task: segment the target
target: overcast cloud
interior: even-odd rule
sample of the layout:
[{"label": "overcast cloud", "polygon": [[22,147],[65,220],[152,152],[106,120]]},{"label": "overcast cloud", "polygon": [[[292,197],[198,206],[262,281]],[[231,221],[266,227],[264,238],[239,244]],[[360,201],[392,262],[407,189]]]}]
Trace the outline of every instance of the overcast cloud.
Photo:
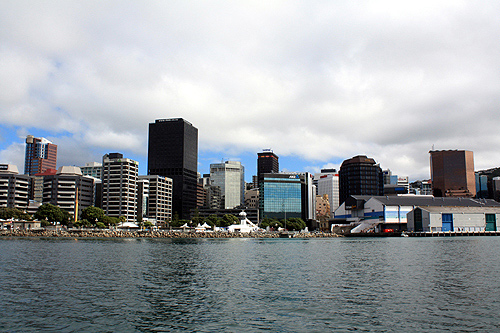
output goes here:
[{"label": "overcast cloud", "polygon": [[[500,166],[499,134],[500,76],[500,3],[496,1],[359,1],[15,1],[0,3],[0,115],[2,124],[20,136],[40,130],[51,134],[59,147],[59,162],[68,165],[79,165],[94,160],[100,150],[124,151],[143,156],[147,155],[147,124],[159,118],[183,117],[199,128],[199,151],[220,156],[234,156],[271,147],[281,156],[292,155],[307,161],[311,168],[334,164],[361,153],[373,157],[384,167],[414,179],[429,177],[429,151],[434,144],[435,149],[465,149],[474,151],[476,170]],[[2,161],[22,161],[24,152],[17,141],[0,150]],[[2,133],[2,140],[8,140],[9,133]]]}]

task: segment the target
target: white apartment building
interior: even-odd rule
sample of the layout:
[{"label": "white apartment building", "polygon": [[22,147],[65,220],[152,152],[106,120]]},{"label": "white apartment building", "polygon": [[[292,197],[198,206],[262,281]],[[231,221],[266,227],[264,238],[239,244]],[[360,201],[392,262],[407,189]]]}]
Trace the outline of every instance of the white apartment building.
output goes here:
[{"label": "white apartment building", "polygon": [[[68,212],[74,219],[77,214],[77,218],[81,214],[82,210],[92,205],[94,192],[94,180],[90,177],[83,176],[79,167],[69,166],[63,166],[58,169],[55,175],[49,175],[43,176],[43,190],[42,203],[44,204],[49,203],[57,206],[61,209]],[[78,212],[75,211],[78,207]]]},{"label": "white apartment building", "polygon": [[102,198],[102,208],[107,216],[120,218],[118,217],[124,216],[128,222],[136,222],[136,201],[138,173],[138,162],[127,158],[123,158],[123,155],[119,153],[106,154],[103,158]]},{"label": "white apartment building", "polygon": [[223,204],[222,202],[221,208],[226,209],[231,209],[244,204],[245,185],[244,176],[244,168],[239,161],[227,161],[224,163],[210,164],[210,181],[212,186],[219,186],[221,190]]},{"label": "white apartment building", "polygon": [[21,210],[25,210],[28,208],[29,200],[29,187],[31,180],[31,176],[25,175],[19,175],[17,166],[10,164],[0,164],[0,207],[17,208]]},{"label": "white apartment building", "polygon": [[91,163],[86,163],[85,166],[81,166],[80,168],[83,176],[90,176],[95,178],[102,179],[102,175],[103,167],[102,163],[96,162],[89,162]]},{"label": "white apartment building", "polygon": [[339,179],[338,172],[334,169],[322,169],[320,173],[314,175],[314,181],[317,187],[317,195],[321,196],[328,195],[328,199],[330,206],[330,216],[333,216],[334,211],[339,207]]},{"label": "white apartment building", "polygon": [[141,200],[141,205],[143,205],[143,216],[156,221],[156,226],[164,228],[167,227],[172,218],[172,188],[173,182],[171,178],[155,175],[149,175],[145,176],[139,176],[139,180],[142,184],[143,192],[146,196],[145,200]]}]

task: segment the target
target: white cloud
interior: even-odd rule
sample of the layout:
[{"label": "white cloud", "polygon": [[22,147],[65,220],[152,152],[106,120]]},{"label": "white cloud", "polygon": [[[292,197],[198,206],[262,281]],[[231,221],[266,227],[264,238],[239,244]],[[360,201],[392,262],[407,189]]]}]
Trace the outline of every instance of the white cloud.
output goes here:
[{"label": "white cloud", "polygon": [[479,6],[473,1],[423,1],[412,3],[388,0],[380,1],[314,1],[308,2],[272,1],[233,2],[149,1],[147,5],[134,1],[109,1],[61,2],[15,1],[2,3],[0,15],[0,115],[3,124],[47,131],[79,147],[83,156],[94,156],[95,151],[112,150],[146,155],[147,124],[158,118],[183,117],[199,128],[200,150],[213,152],[222,156],[233,156],[271,146],[283,156],[296,156],[317,166],[363,154],[372,156],[385,168],[415,177],[428,177],[428,151],[433,144],[442,149],[474,149],[477,167],[496,167],[500,162],[494,148],[497,137],[500,79],[497,74],[500,67],[498,36],[500,32],[497,16],[500,4],[494,1],[485,1]]}]

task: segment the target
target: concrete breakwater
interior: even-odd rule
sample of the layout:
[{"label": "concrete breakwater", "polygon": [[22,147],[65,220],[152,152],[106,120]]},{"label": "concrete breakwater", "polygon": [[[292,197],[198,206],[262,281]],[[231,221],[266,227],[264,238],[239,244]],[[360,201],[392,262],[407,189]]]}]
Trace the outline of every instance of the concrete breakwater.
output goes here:
[{"label": "concrete breakwater", "polygon": [[[193,232],[171,231],[135,231],[113,230],[88,230],[82,229],[80,230],[4,230],[0,232],[0,237],[56,237],[79,238],[280,238],[280,233],[257,232],[253,233],[240,233],[218,232]],[[332,233],[306,233],[298,233],[290,234],[290,238],[317,238],[342,237]]]}]

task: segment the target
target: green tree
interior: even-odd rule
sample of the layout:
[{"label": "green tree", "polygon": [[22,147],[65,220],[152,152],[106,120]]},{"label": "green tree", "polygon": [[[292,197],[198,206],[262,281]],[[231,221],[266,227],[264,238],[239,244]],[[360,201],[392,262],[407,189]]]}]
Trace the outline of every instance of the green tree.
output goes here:
[{"label": "green tree", "polygon": [[108,226],[115,226],[120,223],[119,219],[115,217],[104,216],[103,221],[104,224]]},{"label": "green tree", "polygon": [[266,228],[268,227],[276,229],[281,227],[282,229],[283,225],[282,222],[277,219],[269,218],[267,217],[263,219],[260,224],[260,227],[265,229]]},{"label": "green tree", "polygon": [[84,209],[83,210],[80,217],[83,219],[96,223],[97,221],[102,222],[104,221],[104,217],[105,217],[104,211],[100,208],[92,206],[91,206]]},{"label": "green tree", "polygon": [[142,224],[144,224],[144,227],[149,228],[151,228],[153,225],[153,223],[149,221],[146,221]]},{"label": "green tree", "polygon": [[106,225],[102,222],[97,222],[96,225],[96,227],[102,229],[106,228]]},{"label": "green tree", "polygon": [[231,214],[225,214],[220,221],[220,227],[227,227],[233,224],[238,224],[239,221],[237,217]]},{"label": "green tree", "polygon": [[[290,218],[286,220],[286,229],[289,230],[294,230],[298,231],[303,229],[306,227],[306,223],[300,218]],[[281,220],[282,224],[284,224],[284,220]]]},{"label": "green tree", "polygon": [[206,223],[209,225],[213,228],[216,226],[220,226],[221,224],[221,219],[219,218],[214,214],[210,215],[202,221],[204,222],[202,223]]},{"label": "green tree", "polygon": [[15,208],[0,207],[0,219],[4,219],[5,220],[13,218],[15,219],[22,220],[31,220],[32,216],[19,209]]},{"label": "green tree", "polygon": [[59,207],[51,204],[44,204],[40,206],[35,214],[35,218],[39,220],[46,220],[50,222],[59,222],[64,223],[64,218],[65,216],[62,211]]},{"label": "green tree", "polygon": [[195,208],[193,216],[192,221],[195,225],[203,223],[203,218],[200,217],[199,210],[198,208]]}]

